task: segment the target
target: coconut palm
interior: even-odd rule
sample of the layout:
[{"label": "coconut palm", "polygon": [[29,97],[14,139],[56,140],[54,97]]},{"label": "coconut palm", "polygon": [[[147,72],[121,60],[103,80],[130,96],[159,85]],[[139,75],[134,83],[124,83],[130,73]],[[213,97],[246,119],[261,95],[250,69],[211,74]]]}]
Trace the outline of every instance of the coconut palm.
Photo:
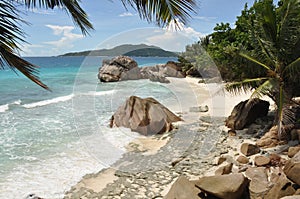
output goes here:
[{"label": "coconut palm", "polygon": [[[49,90],[47,86],[39,80],[37,66],[23,59],[19,55],[20,47],[20,43],[26,42],[24,36],[25,34],[21,28],[21,24],[26,22],[22,20],[19,14],[20,13],[19,6],[24,6],[31,10],[33,8],[48,9],[60,8],[64,10],[70,15],[74,22],[81,30],[84,35],[88,34],[89,31],[93,29],[93,25],[89,22],[87,14],[80,6],[80,0],[9,0],[5,1],[0,1],[0,68],[7,66],[16,72],[18,70],[31,80],[42,87]],[[181,23],[185,24],[190,16],[190,13],[195,11],[195,0],[120,0],[125,7],[132,7],[137,10],[141,18],[146,20],[149,22],[155,22],[162,27],[169,24],[173,21],[177,24]]]},{"label": "coconut palm", "polygon": [[269,96],[275,103],[277,107],[277,114],[276,121],[278,125],[278,137],[282,139],[285,135],[284,126],[293,122],[293,113],[289,110],[289,105],[296,102],[292,99],[299,94],[300,72],[300,0],[285,0],[280,2],[279,7],[274,6],[273,0],[260,0],[253,5],[249,22],[250,42],[254,50],[248,51],[241,51],[240,55],[255,64],[252,66],[259,70],[259,76],[255,78],[251,78],[238,82],[227,84],[227,91],[236,92],[254,90],[250,99],[260,98],[264,95]]}]

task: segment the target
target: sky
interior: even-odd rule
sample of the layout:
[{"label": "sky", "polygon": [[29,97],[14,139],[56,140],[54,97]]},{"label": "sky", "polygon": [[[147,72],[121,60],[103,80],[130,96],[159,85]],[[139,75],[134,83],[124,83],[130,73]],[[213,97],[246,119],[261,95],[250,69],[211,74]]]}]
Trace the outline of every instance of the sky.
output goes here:
[{"label": "sky", "polygon": [[197,13],[193,14],[188,23],[179,30],[175,31],[170,29],[157,27],[154,22],[153,24],[141,19],[136,11],[130,8],[125,9],[120,0],[82,0],[81,5],[88,15],[90,20],[94,26],[94,30],[90,31],[89,35],[83,36],[79,28],[75,26],[70,17],[65,11],[58,9],[51,10],[39,9],[33,9],[27,10],[20,8],[25,12],[22,16],[24,20],[30,23],[30,25],[23,24],[22,27],[26,35],[27,44],[22,44],[21,56],[55,56],[70,52],[74,52],[107,48],[111,48],[123,44],[142,44],[155,45],[167,50],[179,52],[183,52],[186,45],[191,44],[199,40],[199,37],[206,35],[212,32],[216,24],[223,22],[232,24],[233,28],[236,17],[240,15],[246,2],[251,6],[255,0],[198,0]]}]

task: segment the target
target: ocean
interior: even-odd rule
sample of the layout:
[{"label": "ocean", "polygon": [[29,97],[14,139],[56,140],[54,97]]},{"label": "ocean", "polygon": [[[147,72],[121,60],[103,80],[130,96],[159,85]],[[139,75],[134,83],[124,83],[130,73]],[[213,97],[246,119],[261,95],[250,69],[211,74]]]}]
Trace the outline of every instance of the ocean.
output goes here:
[{"label": "ocean", "polygon": [[[139,135],[123,128],[108,128],[109,122],[111,116],[127,97],[134,95],[142,97],[153,97],[165,105],[176,103],[176,97],[170,90],[158,83],[151,82],[147,80],[140,80],[110,83],[100,83],[96,76],[103,60],[110,57],[30,57],[25,59],[41,67],[39,75],[42,81],[50,87],[52,92],[46,91],[33,83],[22,75],[18,75],[9,69],[0,71],[0,156],[0,198],[13,199],[21,199],[32,193],[45,198],[62,198],[65,192],[86,174],[96,172],[108,166],[120,158],[125,151],[124,146]],[[163,58],[153,57],[149,58],[135,57],[140,67],[164,63],[171,60],[175,62],[176,58]]]}]

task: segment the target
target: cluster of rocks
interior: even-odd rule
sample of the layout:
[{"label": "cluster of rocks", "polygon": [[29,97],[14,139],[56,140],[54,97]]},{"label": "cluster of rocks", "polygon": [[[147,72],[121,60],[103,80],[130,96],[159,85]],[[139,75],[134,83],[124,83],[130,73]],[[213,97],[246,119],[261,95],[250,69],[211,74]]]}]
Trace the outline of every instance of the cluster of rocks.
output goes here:
[{"label": "cluster of rocks", "polygon": [[197,180],[188,180],[186,177],[182,176],[173,184],[165,199],[172,199],[179,198],[183,199],[194,198],[212,198],[233,199],[248,198],[255,199],[262,198],[266,199],[293,198],[300,198],[300,150],[289,160],[275,153],[270,153],[263,151],[256,145],[248,143],[243,143],[240,149],[240,153],[235,154],[235,158],[230,156],[225,157],[220,157],[217,162],[221,165],[215,170],[215,175],[201,177]]},{"label": "cluster of rocks", "polygon": [[153,66],[139,67],[136,61],[129,57],[125,56],[118,56],[108,60],[104,60],[101,67],[99,68],[98,79],[102,82],[114,82],[128,80],[148,79],[152,81],[164,83],[168,83],[170,82],[166,77],[184,78],[185,74],[182,72],[182,68],[176,63],[172,61],[170,61],[165,64],[161,64]]}]

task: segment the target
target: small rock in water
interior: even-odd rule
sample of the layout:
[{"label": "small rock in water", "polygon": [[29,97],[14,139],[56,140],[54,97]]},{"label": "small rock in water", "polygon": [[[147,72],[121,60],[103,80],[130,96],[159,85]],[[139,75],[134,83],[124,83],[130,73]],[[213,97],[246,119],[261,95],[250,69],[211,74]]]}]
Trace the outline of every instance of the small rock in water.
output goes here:
[{"label": "small rock in water", "polygon": [[24,199],[44,199],[40,197],[35,194],[30,194]]},{"label": "small rock in water", "polygon": [[208,112],[209,109],[207,105],[204,106],[192,107],[189,108],[190,113],[191,112]]}]

